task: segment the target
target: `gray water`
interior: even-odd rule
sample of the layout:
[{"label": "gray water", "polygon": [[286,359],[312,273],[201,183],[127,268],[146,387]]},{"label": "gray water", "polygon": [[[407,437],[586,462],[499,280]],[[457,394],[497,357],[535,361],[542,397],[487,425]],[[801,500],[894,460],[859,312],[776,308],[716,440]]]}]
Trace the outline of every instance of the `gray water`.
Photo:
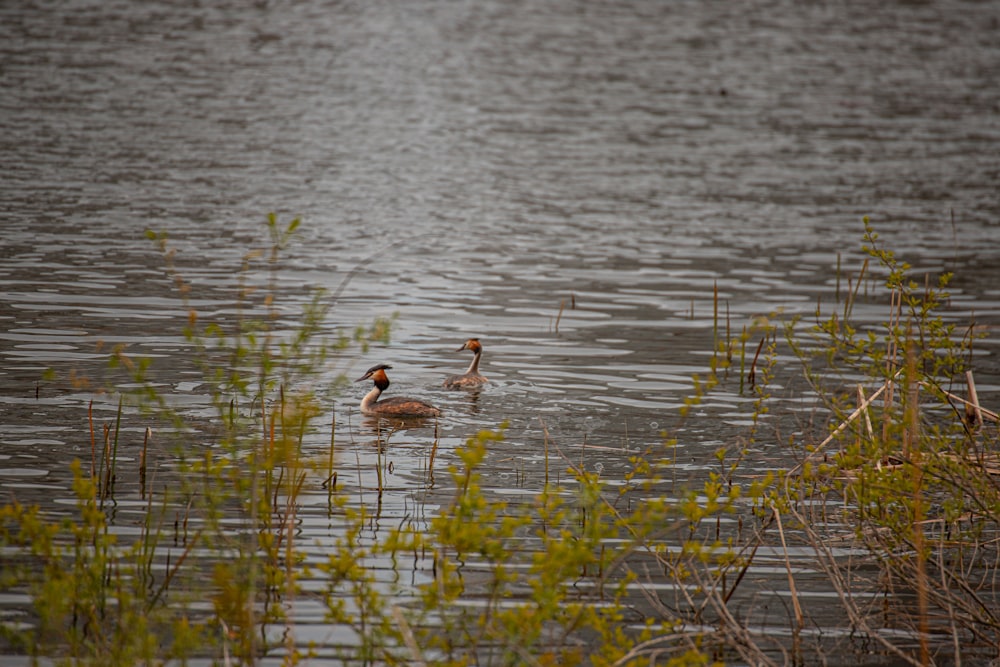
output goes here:
[{"label": "gray water", "polygon": [[[544,432],[567,449],[593,445],[585,463],[613,479],[627,468],[627,453],[657,445],[664,429],[678,429],[680,462],[693,479],[705,474],[713,450],[747,427],[749,402],[733,391],[720,392],[705,408],[712,427],[676,419],[694,373],[704,374],[713,345],[713,287],[736,332],[762,317],[812,315],[818,302],[830,305],[863,263],[861,217],[870,216],[885,245],[914,266],[915,275],[955,271],[949,317],[985,326],[976,361],[979,396],[988,407],[1000,405],[1000,84],[1000,7],[995,3],[396,2],[271,3],[20,2],[0,6],[0,416],[0,489],[29,501],[70,497],[68,460],[88,455],[87,405],[107,419],[116,403],[87,389],[41,379],[46,368],[100,378],[111,345],[153,358],[152,377],[181,405],[206,413],[204,390],[188,367],[180,331],[187,313],[144,230],[167,231],[202,317],[235,318],[241,258],[260,243],[267,212],[304,221],[282,264],[283,313],[294,314],[310,287],[343,288],[328,331],[398,312],[391,341],[330,370],[355,376],[374,363],[392,363],[393,393],[419,395],[445,408],[441,456],[477,430],[511,420],[507,440],[493,454],[486,479],[497,493],[536,489]],[[429,437],[417,432],[391,450],[397,477],[385,511],[405,513],[419,492]],[[463,370],[469,358],[453,351],[470,335],[483,339],[488,386],[478,397],[442,391],[440,378]],[[355,384],[330,402],[340,438],[368,457],[371,437],[355,407],[366,387]],[[793,362],[785,364],[775,380],[803,416],[818,410]],[[856,311],[862,322],[884,319],[888,305],[875,303]],[[171,457],[164,449],[157,460],[168,471]]]}]

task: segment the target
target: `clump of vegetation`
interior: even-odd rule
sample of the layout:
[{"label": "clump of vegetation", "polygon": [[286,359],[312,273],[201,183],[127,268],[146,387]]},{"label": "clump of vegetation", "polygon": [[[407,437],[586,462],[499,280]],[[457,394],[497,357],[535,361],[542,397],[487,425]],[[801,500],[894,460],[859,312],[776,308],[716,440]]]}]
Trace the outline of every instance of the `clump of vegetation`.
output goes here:
[{"label": "clump of vegetation", "polygon": [[[943,651],[959,663],[966,654],[995,653],[1000,634],[1000,588],[991,573],[1000,555],[1000,439],[996,415],[977,404],[972,364],[977,324],[949,321],[939,313],[948,300],[949,273],[917,283],[910,275],[910,267],[879,243],[879,236],[865,219],[865,250],[883,276],[890,316],[882,325],[863,328],[854,326],[849,315],[858,291],[848,294],[841,317],[836,312],[812,327],[818,343],[809,354],[791,342],[802,359],[822,358],[823,364],[806,364],[809,377],[835,417],[830,435],[785,476],[785,501],[825,565],[853,626],[884,644],[887,651],[918,664],[931,664]],[[855,539],[867,549],[871,561],[840,564],[828,548],[830,516],[837,516],[839,525],[853,526]],[[907,630],[918,649],[908,649],[886,638],[880,630],[886,627]],[[866,594],[875,589],[885,604],[875,606]],[[878,576],[871,579],[862,573],[874,563]],[[857,585],[867,579],[868,591]]]},{"label": "clump of vegetation", "polygon": [[[1000,552],[997,417],[953,385],[971,386],[973,326],[964,331],[940,314],[949,276],[919,286],[866,222],[867,260],[841,305],[804,330],[801,320],[788,323],[785,337],[828,416],[818,439],[805,429],[789,441],[767,434],[779,345],[778,328],[765,319],[736,336],[720,335],[706,375],[697,379],[680,419],[696,419],[691,410],[715,390],[750,394],[750,429],[716,453],[716,470],[690,489],[675,485],[671,476],[677,436],[630,458],[630,472],[613,484],[559,454],[558,442],[546,439],[568,477],[510,502],[491,497],[480,475],[491,448],[506,437],[505,427],[473,434],[455,452],[444,484],[451,494],[434,514],[371,531],[380,514],[384,461],[379,456],[374,507],[351,497],[338,482],[347,471],[333,453],[316,460],[304,453],[303,440],[322,430],[326,392],[337,385],[337,365],[351,348],[388,340],[391,318],[325,338],[331,298],[318,291],[294,321],[276,309],[279,261],[299,222],[281,225],[270,216],[268,249],[245,257],[241,318],[229,324],[206,322],[192,306],[184,334],[210,393],[215,415],[192,417],[159,392],[149,376],[151,362],[114,350],[112,361],[131,386],[89,467],[74,463],[76,512],[65,520],[14,502],[0,507],[0,535],[5,553],[0,588],[29,595],[33,615],[25,624],[0,624],[8,650],[77,665],[156,665],[207,657],[219,664],[254,664],[273,655],[290,665],[321,659],[353,664],[514,665],[675,665],[800,663],[831,648],[813,635],[797,587],[803,559],[788,556],[793,548],[811,551],[815,570],[837,595],[850,628],[858,655],[875,651],[912,664],[930,664],[941,652],[990,654],[1000,642],[1000,594],[991,574]],[[148,484],[140,461],[138,532],[119,531],[121,516],[112,512],[119,471],[115,446],[124,409],[126,419],[147,419],[174,439],[175,488]],[[749,580],[775,564],[787,574],[789,637],[767,636],[752,619],[758,608]],[[326,493],[336,538],[320,550],[302,542],[299,525],[302,503],[319,489]],[[341,639],[326,650],[296,639],[295,605],[316,604]],[[863,281],[881,274],[867,299],[890,304],[886,324],[857,323],[853,315]],[[193,290],[176,269],[166,236],[151,233],[185,304]],[[779,446],[794,465],[757,470],[762,443]],[[251,270],[264,261],[263,288]],[[751,357],[747,344],[761,337]]]}]

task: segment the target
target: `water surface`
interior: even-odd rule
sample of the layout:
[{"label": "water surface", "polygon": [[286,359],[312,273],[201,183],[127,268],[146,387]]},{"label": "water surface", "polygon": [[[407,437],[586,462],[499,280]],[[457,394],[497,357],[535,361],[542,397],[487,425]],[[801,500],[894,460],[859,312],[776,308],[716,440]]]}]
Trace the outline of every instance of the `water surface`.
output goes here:
[{"label": "water surface", "polygon": [[[732,383],[705,404],[711,420],[680,422],[677,415],[694,373],[705,373],[713,343],[713,289],[734,333],[765,317],[806,315],[842,295],[862,264],[861,217],[868,214],[886,243],[920,275],[955,271],[949,317],[987,327],[975,361],[980,398],[995,409],[1000,397],[996,328],[1000,315],[1000,13],[993,3],[594,3],[526,2],[287,3],[18,3],[0,8],[0,388],[0,488],[31,501],[70,498],[68,460],[88,457],[87,406],[108,421],[118,403],[86,386],[41,379],[46,368],[99,379],[112,346],[152,357],[152,378],[193,416],[211,414],[181,332],[191,305],[204,320],[236,321],[243,255],[261,242],[265,214],[303,218],[302,230],[280,263],[281,312],[292,318],[313,287],[340,290],[327,331],[398,312],[391,343],[331,367],[328,378],[391,362],[394,392],[416,394],[442,406],[441,459],[473,432],[509,420],[508,438],[491,453],[488,484],[497,495],[538,490],[545,434],[612,481],[621,478],[629,453],[660,445],[664,428],[679,434],[678,469],[695,481],[712,465],[711,452],[745,432],[751,408]],[[383,511],[404,516],[424,491],[430,432],[413,431],[391,448],[395,474]],[[329,398],[340,441],[367,461],[373,436],[355,409],[366,388],[357,384]],[[477,396],[444,392],[439,381],[469,363],[454,351],[469,335],[483,338],[489,386]],[[785,351],[774,383],[805,424],[820,410]],[[169,233],[180,274],[192,285],[191,304],[182,302],[146,229]],[[302,530],[321,541],[336,533],[321,517],[325,495],[318,492],[315,525],[307,515]],[[882,321],[888,305],[874,302],[855,309],[860,323]],[[133,454],[145,427],[131,419],[125,430]],[[778,441],[759,445],[778,466],[784,454]],[[321,455],[328,437],[317,433],[306,444]],[[155,455],[168,479],[172,455],[164,449]]]}]

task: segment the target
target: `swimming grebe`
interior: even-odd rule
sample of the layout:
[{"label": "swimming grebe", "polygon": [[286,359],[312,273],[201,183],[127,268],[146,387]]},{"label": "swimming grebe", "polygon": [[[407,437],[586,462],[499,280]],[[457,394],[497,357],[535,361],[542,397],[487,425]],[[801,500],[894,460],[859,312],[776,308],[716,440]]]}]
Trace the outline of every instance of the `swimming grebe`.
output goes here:
[{"label": "swimming grebe", "polygon": [[467,370],[464,374],[449,376],[444,382],[444,387],[451,389],[477,387],[488,382],[487,378],[479,373],[478,368],[481,359],[483,348],[478,338],[470,338],[456,351],[469,350],[474,351],[474,357]]},{"label": "swimming grebe", "polygon": [[414,399],[403,397],[392,397],[379,401],[380,394],[390,386],[390,382],[384,370],[392,368],[385,364],[379,364],[368,370],[356,383],[370,378],[374,381],[374,387],[362,400],[360,406],[362,414],[373,416],[398,417],[436,417],[442,414],[441,410],[427,403]]}]

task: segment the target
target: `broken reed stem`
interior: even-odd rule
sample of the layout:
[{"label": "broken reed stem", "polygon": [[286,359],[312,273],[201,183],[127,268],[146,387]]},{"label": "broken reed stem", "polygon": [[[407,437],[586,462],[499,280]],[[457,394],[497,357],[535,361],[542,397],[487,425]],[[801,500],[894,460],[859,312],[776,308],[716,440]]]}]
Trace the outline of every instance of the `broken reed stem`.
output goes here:
[{"label": "broken reed stem", "polygon": [[968,391],[969,399],[966,405],[966,413],[967,419],[973,427],[983,427],[983,413],[979,403],[977,392],[972,370],[967,370],[965,374]]},{"label": "broken reed stem", "polygon": [[560,302],[560,307],[554,325],[554,332],[558,334],[559,325],[563,312],[565,305],[565,299]]}]

